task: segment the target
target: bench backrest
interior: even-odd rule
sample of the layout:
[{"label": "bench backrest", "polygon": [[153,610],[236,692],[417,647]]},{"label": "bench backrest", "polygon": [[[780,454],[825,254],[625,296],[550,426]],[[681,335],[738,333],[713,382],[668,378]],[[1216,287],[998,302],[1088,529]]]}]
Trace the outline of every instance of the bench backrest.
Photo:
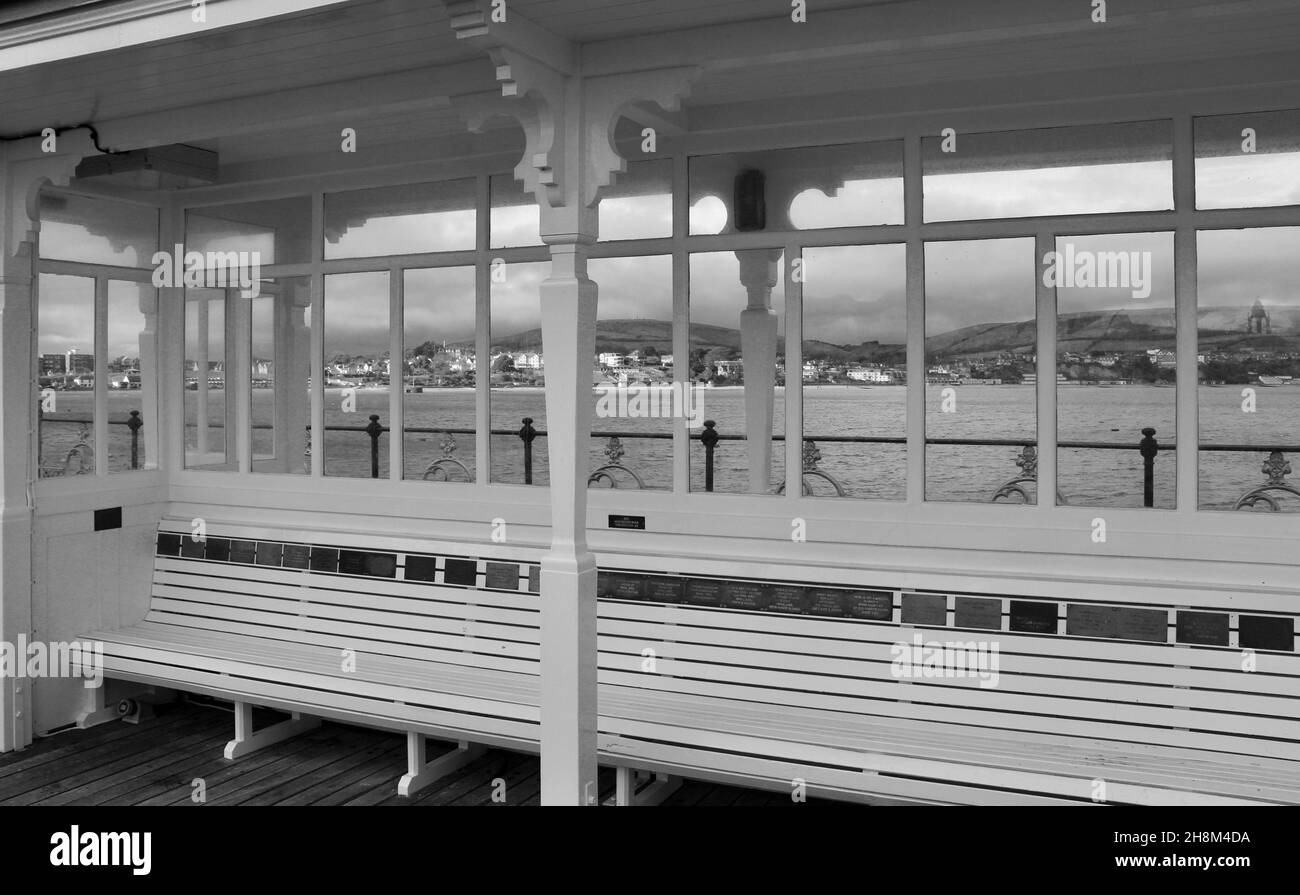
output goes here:
[{"label": "bench backrest", "polygon": [[[1135,606],[966,594],[916,594],[885,585],[873,588],[605,569],[599,583],[599,678],[602,684],[736,700],[753,704],[755,712],[795,708],[888,719],[931,720],[993,731],[1021,731],[1300,760],[1300,656],[1295,651],[1294,615],[1201,607],[1192,615],[1173,606]],[[406,550],[389,539],[211,526],[205,542],[194,542],[185,523],[167,521],[160,531],[150,621],[536,675],[540,656],[538,553],[523,551],[486,558],[413,541]]]}]

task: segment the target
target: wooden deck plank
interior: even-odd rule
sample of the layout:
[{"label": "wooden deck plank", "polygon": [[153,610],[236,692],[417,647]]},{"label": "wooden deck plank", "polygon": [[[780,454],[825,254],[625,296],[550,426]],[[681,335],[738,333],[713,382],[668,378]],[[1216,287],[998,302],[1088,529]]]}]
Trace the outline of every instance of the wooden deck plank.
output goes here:
[{"label": "wooden deck plank", "polygon": [[354,783],[375,776],[391,780],[394,788],[404,769],[404,743],[397,737],[389,737],[387,742],[376,742],[373,749],[367,749],[369,754],[359,757],[346,769],[333,776],[306,787],[275,803],[281,806],[303,806],[316,804]]},{"label": "wooden deck plank", "polygon": [[[25,772],[52,761],[61,761],[73,757],[99,745],[139,735],[146,725],[134,725],[122,723],[109,723],[82,730],[70,728],[45,737],[37,737],[29,749],[0,756],[0,779],[16,774]],[[168,707],[160,707],[159,715],[146,726],[167,727],[185,722],[185,715],[167,711]]]},{"label": "wooden deck plank", "polygon": [[[372,739],[368,737],[353,742],[352,747],[346,751],[330,750],[328,762],[319,765],[313,764],[302,773],[286,779],[267,789],[261,789],[239,803],[248,806],[275,805],[322,784],[328,784],[336,778],[354,771],[358,765],[364,765],[378,757],[390,756],[402,749],[402,744],[392,742],[392,738]],[[400,772],[401,758],[393,761],[393,767]]]}]

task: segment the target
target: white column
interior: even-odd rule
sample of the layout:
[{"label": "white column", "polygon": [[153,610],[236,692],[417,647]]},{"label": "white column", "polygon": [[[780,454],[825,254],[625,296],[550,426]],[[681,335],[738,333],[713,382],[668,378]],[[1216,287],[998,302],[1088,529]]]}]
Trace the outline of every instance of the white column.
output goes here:
[{"label": "white column", "polygon": [[592,406],[591,371],[595,347],[597,287],[586,274],[588,252],[598,233],[594,208],[543,208],[543,239],[551,246],[551,276],[541,284],[541,300],[552,521],[552,547],[542,562],[541,581],[541,801],[547,805],[594,805],[598,795],[596,752],[597,701],[596,678],[596,562],[586,543],[587,485]]},{"label": "white column", "polygon": [[[771,293],[778,281],[778,263],[783,251],[779,249],[737,250],[740,267],[740,279],[747,292],[748,305],[740,314],[741,343],[744,375],[744,391],[749,479],[749,490],[754,493],[765,493],[771,488],[771,471],[776,349],[778,321],[771,307]],[[792,471],[797,481],[799,469]]]},{"label": "white column", "polygon": [[159,451],[161,432],[160,419],[158,331],[159,298],[157,289],[142,288],[138,306],[146,324],[138,336],[138,352],[141,381],[141,413],[143,424],[140,434],[139,459],[141,469],[156,469],[159,465]]}]

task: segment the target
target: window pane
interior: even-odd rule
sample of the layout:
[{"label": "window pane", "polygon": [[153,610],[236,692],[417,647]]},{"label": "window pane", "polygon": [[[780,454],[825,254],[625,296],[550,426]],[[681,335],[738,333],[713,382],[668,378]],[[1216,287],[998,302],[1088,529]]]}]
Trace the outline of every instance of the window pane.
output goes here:
[{"label": "window pane", "polygon": [[40,255],[44,258],[140,268],[153,267],[152,257],[158,249],[158,210],[149,207],[44,191],[40,197]]},{"label": "window pane", "polygon": [[671,255],[591,260],[588,274],[598,285],[599,293],[593,399],[595,407],[592,420],[591,469],[597,476],[594,487],[636,488],[640,487],[671,490],[673,415],[688,417],[693,406],[687,403],[699,394],[672,388],[673,291]]},{"label": "window pane", "polygon": [[540,285],[549,275],[551,262],[531,262],[496,266],[492,277],[490,313],[491,350],[490,354],[491,482],[526,484],[530,474],[526,458],[531,455],[531,484],[544,485],[548,483],[546,437],[536,437],[529,447],[518,435],[528,417],[535,432],[544,432],[546,427],[540,295]]},{"label": "window pane", "polygon": [[[1071,505],[1141,507],[1144,502],[1144,462],[1139,449],[1147,427],[1154,429],[1156,441],[1175,441],[1175,340],[1172,233],[1148,233],[1060,238],[1056,244],[1058,256],[1052,281],[1057,285],[1058,486],[1064,500]],[[1176,494],[1174,451],[1161,450],[1154,462],[1154,507],[1173,508]]]},{"label": "window pane", "polygon": [[672,236],[672,162],[669,158],[628,163],[626,172],[615,176],[613,184],[602,191],[599,206],[599,228],[601,241],[667,237]]},{"label": "window pane", "polygon": [[[1300,288],[1300,227],[1203,232],[1198,234],[1198,353],[1201,366],[1199,397],[1199,504],[1201,508],[1232,510],[1245,495],[1268,483],[1271,471],[1263,468],[1273,450],[1300,442],[1300,388],[1293,385],[1300,381],[1300,308],[1295,301]],[[1300,512],[1300,498],[1277,488],[1255,493],[1274,500],[1281,511]],[[1251,509],[1268,510],[1272,506],[1264,499],[1250,503]],[[1283,463],[1295,457],[1283,451]],[[1294,487],[1296,481],[1280,477]]]},{"label": "window pane", "polygon": [[[713,491],[773,493],[784,484],[784,294],[780,248],[694,254],[690,259],[689,380],[708,388],[701,399],[706,420],[715,422],[719,440],[713,454]],[[690,447],[691,491],[708,490],[707,450],[694,429]],[[758,304],[749,311],[751,288]]]},{"label": "window pane", "polygon": [[310,474],[311,362],[311,307],[310,278],[296,277],[262,282],[260,295],[251,300],[251,427],[253,471],[286,474]]},{"label": "window pane", "polygon": [[1204,209],[1277,206],[1300,204],[1300,111],[1288,111],[1199,118],[1195,121],[1197,207]]},{"label": "window pane", "polygon": [[732,210],[742,172],[762,173],[761,195],[765,209],[765,226],[744,229],[799,230],[903,223],[902,144],[896,141],[692,157],[689,168],[691,217],[690,232],[694,235],[737,231],[736,216]]},{"label": "window pane", "polygon": [[230,434],[234,432],[233,401],[227,402],[227,291],[218,289],[185,289],[185,323],[186,335],[185,358],[185,466],[192,468],[234,468],[235,456],[228,456],[228,445],[233,444]]},{"label": "window pane", "polygon": [[490,241],[493,248],[541,245],[539,207],[535,199],[524,190],[511,174],[495,175],[490,178],[491,207],[490,220]]},{"label": "window pane", "polygon": [[156,425],[156,408],[152,404],[146,408],[144,401],[145,392],[156,400],[154,333],[147,331],[146,313],[156,315],[157,290],[147,284],[109,280],[107,292],[108,422],[108,472],[116,472],[157,467],[156,458],[147,457],[145,433]]},{"label": "window pane", "polygon": [[[1037,502],[1036,292],[1033,238],[929,243],[925,246],[926,332],[926,500],[1031,503]],[[1010,444],[978,444],[993,440],[1014,442]]]},{"label": "window pane", "polygon": [[326,430],[323,437],[325,474],[352,477],[376,477],[372,459],[377,458],[377,478],[388,477],[388,431],[382,432],[375,444],[365,429],[372,422],[389,427],[389,323],[390,291],[388,271],[328,275],[324,279],[324,364],[325,382],[324,413]]},{"label": "window pane", "polygon": [[899,500],[906,498],[906,253],[903,245],[808,248],[803,251],[803,364],[802,377],[805,444],[812,440],[818,452],[805,459],[805,488],[810,495],[835,496],[837,482],[850,497]]},{"label": "window pane", "polygon": [[41,390],[39,444],[40,448],[39,473],[41,477],[84,474],[95,472],[94,421],[95,323],[95,281],[90,278],[42,274],[38,277],[37,337]]},{"label": "window pane", "polygon": [[[248,203],[191,209],[186,214],[186,250],[202,252],[257,252],[259,265],[308,262],[310,257],[311,201],[306,196]],[[211,279],[204,284],[213,285]]]},{"label": "window pane", "polygon": [[932,136],[922,139],[925,220],[940,221],[1173,209],[1171,124],[1163,121],[1110,125],[1069,127],[997,133],[959,133],[952,137]]},{"label": "window pane", "polygon": [[474,481],[476,433],[476,354],[475,350],[476,274],[473,266],[409,270],[404,272],[404,396],[403,400],[404,478],[435,481]]},{"label": "window pane", "polygon": [[476,192],[473,178],[441,182],[403,185],[325,195],[325,259],[380,256],[475,249],[476,240]]}]

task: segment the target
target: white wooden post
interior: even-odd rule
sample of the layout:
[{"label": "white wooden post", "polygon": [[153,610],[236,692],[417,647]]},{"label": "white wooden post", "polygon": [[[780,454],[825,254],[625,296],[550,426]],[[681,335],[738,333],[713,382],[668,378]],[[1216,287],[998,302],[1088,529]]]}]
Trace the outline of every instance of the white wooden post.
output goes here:
[{"label": "white wooden post", "polygon": [[[764,494],[771,488],[771,471],[776,352],[778,320],[771,307],[771,293],[778,281],[778,262],[782,253],[780,249],[738,250],[737,255],[740,262],[740,279],[748,294],[748,306],[740,313],[740,321],[744,382],[745,417],[749,474],[749,492]],[[795,484],[788,487],[800,488],[798,468],[787,473],[795,476]]]}]

